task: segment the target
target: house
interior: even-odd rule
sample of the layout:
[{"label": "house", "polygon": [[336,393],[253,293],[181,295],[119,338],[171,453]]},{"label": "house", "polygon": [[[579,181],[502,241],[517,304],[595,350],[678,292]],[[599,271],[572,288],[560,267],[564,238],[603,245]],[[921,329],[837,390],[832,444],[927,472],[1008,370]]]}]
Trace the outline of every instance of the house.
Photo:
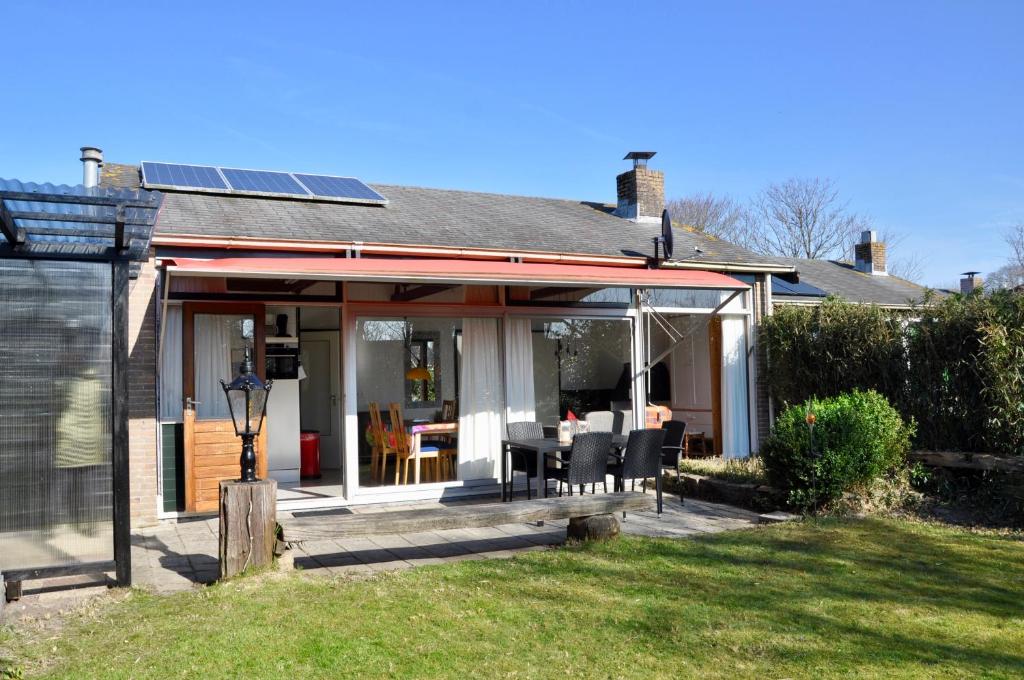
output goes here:
[{"label": "house", "polygon": [[[627,153],[632,166],[615,176],[615,204],[364,183],[356,178],[163,163],[106,163],[99,148],[83,148],[83,186],[0,184],[0,261],[112,261],[116,273],[131,263],[131,280],[114,277],[113,318],[53,289],[46,312],[66,316],[61,337],[42,336],[38,326],[22,324],[23,339],[6,343],[8,380],[18,382],[17,365],[37,365],[57,391],[38,428],[0,428],[0,451],[49,450],[54,422],[66,429],[88,411],[125,419],[126,428],[95,431],[102,462],[69,486],[66,473],[36,457],[0,456],[0,486],[15,478],[32,482],[5,498],[35,497],[18,512],[0,513],[0,552],[13,555],[25,544],[56,556],[48,574],[100,563],[112,550],[106,509],[114,508],[118,572],[125,570],[128,527],[216,509],[218,481],[238,476],[239,449],[220,379],[230,380],[248,351],[261,377],[274,380],[258,445],[259,474],[279,481],[279,509],[296,510],[402,500],[452,498],[496,492],[505,423],[528,420],[554,427],[571,413],[618,430],[640,427],[669,413],[721,455],[743,458],[756,450],[770,428],[770,411],[756,329],[775,304],[814,302],[820,290],[894,306],[913,292],[893,277],[851,271],[845,264],[773,259],[703,234],[671,229],[664,221],[664,175],[647,165],[654,152]],[[446,447],[446,461],[399,474],[387,421],[425,437],[434,436]],[[96,348],[97,382],[65,381],[61,352],[79,353],[86,336],[113,339],[112,349]],[[47,514],[57,498],[69,509],[89,506],[91,519],[67,525],[65,515]],[[51,546],[54,522],[65,528],[69,543]],[[18,424],[9,402],[0,406],[0,423]],[[94,302],[106,296],[102,272],[92,285]],[[112,355],[119,383],[101,380]],[[30,290],[7,285],[4,291],[20,302]],[[40,348],[49,346],[52,361],[38,363]],[[319,449],[319,467],[302,452]]]},{"label": "house", "polygon": [[[133,522],[215,509],[218,480],[236,474],[238,441],[225,432],[226,405],[218,383],[250,346],[263,373],[274,380],[260,456],[263,473],[278,479],[282,509],[478,494],[494,490],[504,422],[535,419],[551,426],[572,413],[608,413],[624,428],[644,425],[645,404],[662,404],[727,456],[747,456],[768,431],[767,401],[757,384],[756,327],[769,302],[763,292],[772,274],[792,275],[794,267],[700,234],[676,232],[672,257],[654,263],[655,241],[662,233],[664,175],[646,165],[653,152],[628,154],[633,166],[616,176],[616,204],[373,184],[342,178],[165,164],[101,165],[99,186],[159,190],[165,196],[154,232],[152,256],[132,293],[133,356],[157,388],[133,396],[132,471]],[[374,408],[386,419],[393,402],[408,422],[437,420],[442,409],[456,409],[458,463],[446,479],[424,472],[419,482],[397,479],[392,466],[381,472],[372,428]],[[321,479],[300,478],[300,431],[319,432]]]}]

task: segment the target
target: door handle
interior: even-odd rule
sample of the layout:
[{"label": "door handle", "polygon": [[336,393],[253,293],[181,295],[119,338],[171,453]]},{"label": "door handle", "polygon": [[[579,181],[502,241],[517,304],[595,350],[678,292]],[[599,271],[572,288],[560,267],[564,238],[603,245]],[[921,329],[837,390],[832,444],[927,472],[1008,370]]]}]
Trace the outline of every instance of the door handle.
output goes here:
[{"label": "door handle", "polygon": [[338,401],[338,399],[337,395],[333,394],[330,395],[330,400],[332,405],[337,405]]},{"label": "door handle", "polygon": [[203,402],[197,401],[190,397],[186,397],[185,402],[185,408],[190,411],[195,410],[194,407],[201,404]]}]

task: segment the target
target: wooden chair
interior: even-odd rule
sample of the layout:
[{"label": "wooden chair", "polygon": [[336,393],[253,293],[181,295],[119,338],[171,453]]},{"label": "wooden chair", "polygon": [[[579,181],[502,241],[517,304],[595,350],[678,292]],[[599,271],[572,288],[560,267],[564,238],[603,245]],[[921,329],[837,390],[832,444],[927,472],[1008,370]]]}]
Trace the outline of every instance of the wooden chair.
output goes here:
[{"label": "wooden chair", "polygon": [[[456,434],[439,434],[436,438],[447,443],[449,448],[442,450],[442,455],[449,459],[442,462],[445,467],[454,467],[454,460],[457,456],[457,443],[458,439]],[[459,418],[458,407],[458,402],[455,400],[443,400],[440,415],[440,422],[445,423],[458,423]],[[454,479],[454,474],[452,474],[451,479]]]},{"label": "wooden chair", "polygon": [[416,467],[414,471],[414,483],[420,483],[420,461],[424,462],[423,469],[424,475],[433,477],[433,481],[441,481],[443,475],[450,475],[448,468],[452,457],[452,453],[457,453],[443,442],[438,441],[422,440],[422,437],[411,437],[405,433],[404,424],[401,407],[398,403],[390,403],[389,408],[393,431],[400,433],[396,438],[399,459],[403,461],[402,483],[408,484],[409,460],[413,460]]},{"label": "wooden chair", "polygon": [[455,422],[458,418],[458,408],[456,400],[444,400],[442,403],[441,414],[440,418],[442,422]]},{"label": "wooden chair", "polygon": [[[370,402],[369,407],[371,419],[371,429],[376,443],[371,452],[371,480],[384,482],[387,463],[389,455],[395,455],[395,484],[399,484],[399,472],[401,456],[400,450],[392,440],[389,432],[385,429],[378,402]],[[404,429],[401,424],[396,432],[403,433]],[[396,435],[395,441],[396,443],[402,438]]]}]

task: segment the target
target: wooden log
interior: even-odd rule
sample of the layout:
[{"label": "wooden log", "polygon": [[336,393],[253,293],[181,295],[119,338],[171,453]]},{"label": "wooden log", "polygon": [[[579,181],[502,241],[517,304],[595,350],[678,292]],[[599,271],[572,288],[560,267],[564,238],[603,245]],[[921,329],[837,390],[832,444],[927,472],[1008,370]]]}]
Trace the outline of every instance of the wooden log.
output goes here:
[{"label": "wooden log", "polygon": [[1003,457],[987,454],[963,452],[923,451],[914,451],[907,455],[911,461],[917,461],[935,467],[988,471],[1000,471],[1014,473],[1024,473],[1024,457]]},{"label": "wooden log", "polygon": [[542,499],[501,503],[474,504],[433,509],[343,515],[285,518],[280,519],[286,543],[292,544],[313,540],[383,534],[410,533],[460,528],[495,526],[505,524],[524,523],[607,514],[618,511],[653,511],[655,504],[655,495],[637,492],[614,493]]},{"label": "wooden log", "polygon": [[567,539],[572,540],[606,540],[616,537],[620,532],[620,523],[613,514],[601,514],[591,516],[570,518],[567,530]]},{"label": "wooden log", "polygon": [[5,602],[10,602],[18,600],[22,597],[22,580],[4,580],[3,583],[5,591],[3,598],[0,598]]},{"label": "wooden log", "polygon": [[263,480],[253,483],[245,483],[234,480],[220,482],[220,511],[219,554],[220,578],[228,578],[239,574],[251,567],[261,567],[272,564],[276,538],[276,496],[277,484],[275,480]]}]

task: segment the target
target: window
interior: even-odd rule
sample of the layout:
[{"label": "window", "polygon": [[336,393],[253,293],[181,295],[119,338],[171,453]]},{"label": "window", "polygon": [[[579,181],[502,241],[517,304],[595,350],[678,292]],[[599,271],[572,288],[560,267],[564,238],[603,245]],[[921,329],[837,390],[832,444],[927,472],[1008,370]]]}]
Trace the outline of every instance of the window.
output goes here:
[{"label": "window", "polygon": [[412,336],[405,359],[406,381],[406,408],[420,408],[437,406],[439,402],[438,395],[439,377],[437,368],[437,348],[439,340],[439,333],[417,333]]}]

